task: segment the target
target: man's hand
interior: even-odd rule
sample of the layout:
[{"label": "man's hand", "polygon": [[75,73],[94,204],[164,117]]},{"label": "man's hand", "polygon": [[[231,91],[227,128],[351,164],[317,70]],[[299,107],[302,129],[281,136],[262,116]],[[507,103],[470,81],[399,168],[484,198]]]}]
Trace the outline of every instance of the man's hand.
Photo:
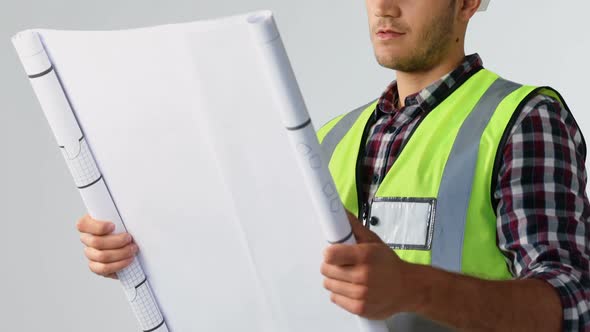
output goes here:
[{"label": "man's hand", "polygon": [[409,264],[403,261],[374,233],[362,225],[356,217],[348,213],[349,220],[352,226],[353,232],[357,241],[356,245],[337,244],[329,246],[324,253],[324,261],[321,267],[321,273],[325,276],[324,287],[332,292],[330,300],[351,313],[370,319],[385,319],[398,312],[415,310],[416,300],[419,296],[412,291],[411,283],[406,282],[404,278],[404,272]]},{"label": "man's hand", "polygon": [[77,228],[80,233],[80,239],[82,243],[86,245],[85,254],[89,261],[89,267],[92,272],[102,276],[117,279],[116,273],[130,264],[138,250],[137,246],[133,241],[131,236],[127,233],[111,234],[116,226],[112,223],[93,219],[88,215],[86,215],[77,222]]},{"label": "man's hand", "polygon": [[332,293],[331,298],[333,302],[350,312],[369,319],[385,319],[399,312],[413,312],[444,325],[461,330],[502,331],[559,331],[563,318],[559,295],[550,284],[542,280],[532,279],[496,281],[482,279],[450,272],[429,266],[404,262],[375,234],[363,226],[354,216],[349,214],[349,218],[358,244],[354,245],[337,244],[327,247],[321,271],[325,277],[324,286]]}]

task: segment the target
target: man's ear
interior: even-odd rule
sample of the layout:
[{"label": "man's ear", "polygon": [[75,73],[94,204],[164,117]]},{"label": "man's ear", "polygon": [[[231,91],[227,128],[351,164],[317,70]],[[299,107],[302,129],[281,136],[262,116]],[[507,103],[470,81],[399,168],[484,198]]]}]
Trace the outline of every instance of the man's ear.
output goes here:
[{"label": "man's ear", "polygon": [[478,10],[481,4],[481,0],[459,0],[458,17],[458,19],[463,22],[468,22]]}]

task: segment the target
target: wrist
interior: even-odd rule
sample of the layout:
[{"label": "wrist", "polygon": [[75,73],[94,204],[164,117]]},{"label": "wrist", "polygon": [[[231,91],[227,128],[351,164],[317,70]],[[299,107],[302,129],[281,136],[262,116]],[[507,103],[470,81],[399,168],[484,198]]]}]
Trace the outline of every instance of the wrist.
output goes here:
[{"label": "wrist", "polygon": [[435,271],[431,267],[422,265],[405,262],[403,262],[402,275],[402,286],[406,293],[406,300],[401,309],[402,312],[409,312],[422,314],[426,313],[430,302],[431,303],[433,287],[440,287],[437,282],[431,280],[432,274]]}]

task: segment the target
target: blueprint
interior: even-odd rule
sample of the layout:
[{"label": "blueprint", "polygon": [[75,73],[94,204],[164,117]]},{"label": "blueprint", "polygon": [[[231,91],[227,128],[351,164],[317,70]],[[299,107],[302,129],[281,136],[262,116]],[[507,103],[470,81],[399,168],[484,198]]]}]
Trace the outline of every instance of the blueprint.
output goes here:
[{"label": "blueprint", "polygon": [[64,31],[36,29],[18,33],[13,42],[86,206],[94,218],[116,222],[116,232],[129,231],[141,249],[133,264],[118,275],[142,331],[286,331],[385,331],[382,322],[369,322],[350,314],[331,303],[319,272],[323,248],[330,242],[351,242],[350,228],[340,206],[325,162],[319,154],[313,129],[277,30],[258,27],[258,23],[275,24],[269,11],[204,21],[118,31]]}]

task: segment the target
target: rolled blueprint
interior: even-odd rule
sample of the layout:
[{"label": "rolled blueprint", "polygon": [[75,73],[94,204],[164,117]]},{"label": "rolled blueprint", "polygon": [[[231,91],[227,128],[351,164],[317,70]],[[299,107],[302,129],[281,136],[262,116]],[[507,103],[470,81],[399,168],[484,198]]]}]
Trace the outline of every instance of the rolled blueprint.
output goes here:
[{"label": "rolled blueprint", "polygon": [[[271,86],[272,94],[275,99],[275,104],[281,106],[279,111],[293,147],[296,151],[297,159],[316,209],[322,229],[329,243],[339,243],[354,244],[355,240],[349,222],[333,181],[323,154],[301,93],[271,12],[267,11],[250,16],[248,20],[252,36],[258,46],[260,59],[266,64],[266,74],[269,82],[274,82]],[[364,319],[359,317],[358,321],[360,329],[367,332],[388,332],[385,322]]]},{"label": "rolled blueprint", "polygon": [[[18,54],[59,146],[81,195],[89,214],[96,219],[112,221],[116,226],[114,233],[126,232],[125,226],[87,143],[54,68],[45,50],[39,35],[35,31],[30,30],[19,33],[11,39]],[[132,263],[117,274],[142,331],[168,332],[167,326],[145,274],[136,256]]]}]

